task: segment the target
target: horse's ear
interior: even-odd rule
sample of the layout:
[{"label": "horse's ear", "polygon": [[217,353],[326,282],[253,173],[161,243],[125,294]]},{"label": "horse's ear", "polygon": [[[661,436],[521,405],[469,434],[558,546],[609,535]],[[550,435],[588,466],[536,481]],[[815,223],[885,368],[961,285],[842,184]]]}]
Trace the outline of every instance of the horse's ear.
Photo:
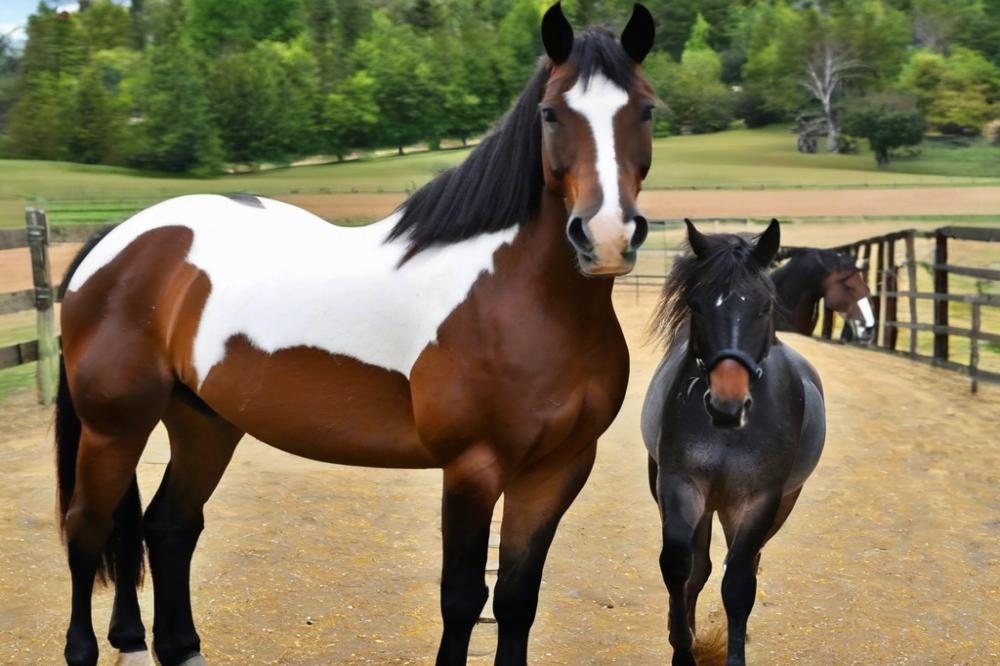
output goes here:
[{"label": "horse's ear", "polygon": [[776,255],[780,246],[780,225],[777,219],[772,219],[768,227],[758,238],[753,251],[753,256],[760,267],[768,267]]},{"label": "horse's ear", "polygon": [[687,227],[688,239],[688,243],[691,249],[698,258],[702,258],[708,253],[708,243],[705,235],[698,231],[690,219],[685,218],[685,223]]},{"label": "horse's ear", "polygon": [[547,10],[542,19],[542,39],[546,52],[554,64],[561,64],[568,59],[572,50],[574,39],[573,30],[562,10],[559,1]]},{"label": "horse's ear", "polygon": [[652,15],[642,4],[635,3],[632,14],[628,23],[622,33],[620,40],[627,54],[637,63],[641,63],[653,46],[655,34],[655,25]]}]

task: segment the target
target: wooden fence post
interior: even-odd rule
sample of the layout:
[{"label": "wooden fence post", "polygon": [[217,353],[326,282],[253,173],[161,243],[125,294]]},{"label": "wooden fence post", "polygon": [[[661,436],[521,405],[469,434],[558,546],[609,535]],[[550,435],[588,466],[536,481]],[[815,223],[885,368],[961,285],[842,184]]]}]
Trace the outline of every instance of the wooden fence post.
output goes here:
[{"label": "wooden fence post", "polygon": [[884,241],[880,240],[877,247],[877,252],[875,276],[876,292],[872,305],[875,322],[875,330],[873,335],[872,344],[878,347],[880,338],[884,347],[887,331],[883,325],[883,320],[881,308],[886,285],[885,276],[885,245]]},{"label": "wooden fence post", "polygon": [[895,324],[898,318],[897,307],[897,298],[894,294],[898,291],[898,269],[895,258],[895,240],[891,238],[888,242],[886,267],[885,298],[885,314],[883,342],[883,346],[893,351],[897,348],[898,328]]},{"label": "wooden fence post", "polygon": [[37,381],[39,402],[44,405],[51,405],[55,400],[58,378],[59,351],[55,328],[54,308],[55,294],[52,283],[48,251],[49,239],[48,219],[45,211],[29,207],[26,211],[26,232],[31,257],[37,325],[38,349]]},{"label": "wooden fence post", "polygon": [[[933,357],[938,360],[949,360],[949,344],[948,333],[944,330],[949,324],[949,301],[942,299],[935,302],[934,317],[934,350]],[[948,295],[948,273],[945,267],[948,261],[947,244],[947,237],[939,231],[935,234],[934,275],[934,292],[939,295]]]},{"label": "wooden fence post", "polygon": [[970,344],[970,349],[969,372],[971,380],[971,393],[977,393],[978,387],[979,340],[981,325],[981,314],[979,301],[972,303],[972,314]]},{"label": "wooden fence post", "polygon": [[[910,323],[914,325],[918,324],[917,303],[917,298],[914,294],[918,292],[915,252],[915,245],[914,234],[911,230],[906,237],[906,254],[908,287],[908,291],[912,294],[909,298],[909,303]],[[912,327],[909,331],[909,354],[914,357],[917,352],[917,329]]]}]

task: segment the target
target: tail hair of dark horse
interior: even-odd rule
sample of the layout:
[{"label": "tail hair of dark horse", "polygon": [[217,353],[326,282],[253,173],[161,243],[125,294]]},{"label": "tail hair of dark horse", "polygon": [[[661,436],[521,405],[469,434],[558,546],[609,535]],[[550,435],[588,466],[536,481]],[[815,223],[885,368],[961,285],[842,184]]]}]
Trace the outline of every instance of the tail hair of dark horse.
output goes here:
[{"label": "tail hair of dark horse", "polygon": [[[141,502],[137,480],[134,473],[129,487],[114,513],[114,522],[98,568],[98,577],[102,582],[117,581],[123,575],[134,576],[136,586],[141,583],[144,573],[144,555]],[[58,508],[58,522],[61,535],[65,536],[64,525],[75,485],[77,458],[82,429],[70,392],[65,362],[60,357],[59,380],[55,409],[55,430]],[[89,241],[75,258],[64,278],[60,292],[61,297],[71,277],[83,259],[106,234],[100,234]],[[121,561],[131,563],[125,567],[120,566]],[[132,569],[124,572],[123,568]]]},{"label": "tail hair of dark horse", "polygon": [[728,638],[726,625],[710,627],[709,629],[704,628],[697,634],[693,648],[693,652],[697,666],[725,666],[727,659],[727,648]]}]

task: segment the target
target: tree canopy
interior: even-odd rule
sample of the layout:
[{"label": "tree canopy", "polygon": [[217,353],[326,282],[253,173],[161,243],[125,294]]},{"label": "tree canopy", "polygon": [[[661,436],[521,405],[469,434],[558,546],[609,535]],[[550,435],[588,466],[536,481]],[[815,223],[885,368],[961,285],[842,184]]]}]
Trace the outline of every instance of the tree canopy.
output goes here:
[{"label": "tree canopy", "polygon": [[[340,158],[376,148],[437,147],[447,140],[464,142],[484,132],[501,116],[524,86],[542,54],[538,25],[548,0],[133,0],[128,7],[105,0],[91,0],[74,12],[60,11],[42,1],[26,24],[27,41],[17,50],[0,34],[0,149],[8,156],[131,164],[172,171],[210,171],[224,167],[250,168],[324,154]],[[751,127],[810,114],[824,119],[833,149],[840,131],[842,109],[852,100],[895,91],[911,95],[929,130],[978,135],[1000,112],[1000,0],[645,0],[657,23],[657,43],[644,66],[665,105],[656,116],[656,133],[719,131],[739,118]],[[597,22],[622,27],[631,10],[631,0],[564,0],[564,8],[578,29]]]}]

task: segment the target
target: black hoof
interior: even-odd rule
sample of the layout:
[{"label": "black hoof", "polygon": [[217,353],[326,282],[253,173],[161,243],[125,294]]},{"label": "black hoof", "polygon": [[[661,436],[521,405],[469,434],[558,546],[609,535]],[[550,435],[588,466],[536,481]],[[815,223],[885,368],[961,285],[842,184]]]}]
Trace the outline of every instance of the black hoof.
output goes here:
[{"label": "black hoof", "polygon": [[98,646],[95,636],[88,639],[68,639],[64,654],[66,661],[69,666],[97,666],[99,653]]}]

